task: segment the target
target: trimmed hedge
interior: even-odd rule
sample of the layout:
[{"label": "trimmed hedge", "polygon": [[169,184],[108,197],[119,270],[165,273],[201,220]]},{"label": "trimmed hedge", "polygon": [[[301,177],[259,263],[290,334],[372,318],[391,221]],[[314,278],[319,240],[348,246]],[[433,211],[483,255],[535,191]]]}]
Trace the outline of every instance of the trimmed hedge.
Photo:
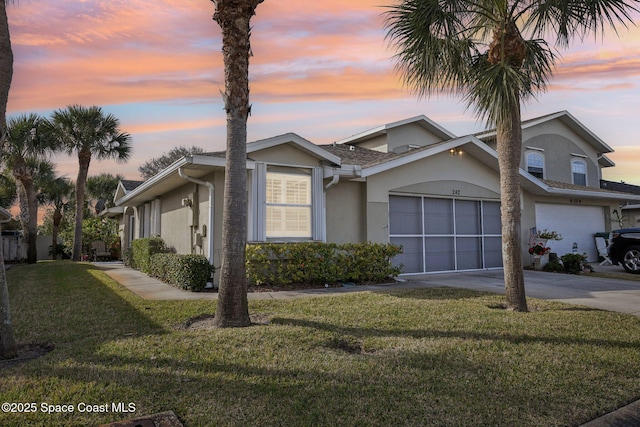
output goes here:
[{"label": "trimmed hedge", "polygon": [[391,259],[402,252],[401,248],[392,244],[369,243],[358,243],[340,244],[303,242],[305,243],[276,243],[252,244],[247,246],[247,274],[249,283],[257,285],[267,284],[284,286],[297,283],[319,284],[340,282],[379,282],[400,274],[401,267],[392,266]]},{"label": "trimmed hedge", "polygon": [[142,238],[131,241],[131,252],[125,255],[129,262],[131,267],[141,271],[147,274],[150,272],[150,260],[152,255],[159,253],[167,253],[173,251],[167,247],[164,241],[161,237],[152,237],[148,238]]},{"label": "trimmed hedge", "polygon": [[184,290],[197,291],[204,289],[211,275],[213,268],[206,257],[202,255],[187,255],[171,253],[156,253],[150,257],[149,272],[148,274],[161,280]]}]

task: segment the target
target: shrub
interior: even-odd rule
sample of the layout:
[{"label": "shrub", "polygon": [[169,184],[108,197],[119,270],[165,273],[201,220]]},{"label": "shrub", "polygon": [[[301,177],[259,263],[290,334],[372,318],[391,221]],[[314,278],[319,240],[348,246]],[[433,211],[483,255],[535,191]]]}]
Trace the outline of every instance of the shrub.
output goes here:
[{"label": "shrub", "polygon": [[258,285],[267,284],[284,286],[296,283],[322,284],[341,281],[350,282],[378,282],[392,276],[397,276],[400,272],[400,267],[394,267],[391,263],[392,258],[402,252],[396,245],[373,243],[342,244],[302,242],[304,243],[278,243],[250,244],[247,249],[247,275],[250,283]]},{"label": "shrub", "polygon": [[145,273],[149,274],[150,259],[152,255],[159,253],[167,253],[172,251],[167,247],[162,237],[157,237],[144,238],[133,240],[131,243],[131,253],[126,255],[130,258],[130,266]]},{"label": "shrub", "polygon": [[158,253],[151,256],[149,267],[149,275],[182,289],[193,291],[199,291],[204,288],[211,275],[213,268],[206,257],[202,255],[187,255],[171,253]]},{"label": "shrub", "polygon": [[566,254],[561,257],[562,263],[564,267],[565,272],[572,274],[579,274],[583,270],[584,266],[584,262],[586,259],[586,255],[578,254]]}]

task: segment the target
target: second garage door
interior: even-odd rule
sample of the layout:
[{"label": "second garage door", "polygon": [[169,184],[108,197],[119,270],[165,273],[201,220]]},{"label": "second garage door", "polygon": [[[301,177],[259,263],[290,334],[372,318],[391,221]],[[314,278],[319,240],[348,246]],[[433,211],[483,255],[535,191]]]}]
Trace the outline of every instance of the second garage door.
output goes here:
[{"label": "second garage door", "polygon": [[389,227],[391,243],[403,246],[404,252],[394,260],[403,265],[403,273],[417,273],[447,271],[472,270],[502,267],[500,207],[500,202],[438,198],[423,196],[408,196],[392,195],[389,199]]},{"label": "second garage door", "polygon": [[573,244],[577,243],[578,253],[586,253],[589,261],[597,261],[597,250],[595,245],[594,234],[605,230],[604,211],[601,206],[587,206],[560,204],[536,203],[535,207],[536,223],[538,230],[546,229],[556,231],[562,235],[563,239],[559,241],[550,241],[546,244],[554,252],[561,256],[572,251]]}]

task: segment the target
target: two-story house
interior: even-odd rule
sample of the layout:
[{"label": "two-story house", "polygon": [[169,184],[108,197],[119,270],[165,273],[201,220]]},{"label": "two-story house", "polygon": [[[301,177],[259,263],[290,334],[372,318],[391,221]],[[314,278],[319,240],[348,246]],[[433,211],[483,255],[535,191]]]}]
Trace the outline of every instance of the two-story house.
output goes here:
[{"label": "two-story house", "polygon": [[[374,128],[329,145],[317,145],[295,134],[287,134],[249,143],[247,147],[247,166],[249,205],[249,241],[389,242],[402,245],[405,252],[395,261],[403,264],[405,274],[498,268],[502,266],[498,160],[492,131],[459,137],[422,115]],[[528,259],[529,236],[532,228],[554,230],[563,235],[563,240],[548,243],[560,255],[572,251],[574,244],[592,260],[598,259],[593,234],[610,230],[613,212],[624,202],[640,203],[640,196],[600,189],[601,168],[614,166],[606,156],[612,149],[566,111],[523,122],[523,151],[520,178],[522,190],[522,241],[524,260]],[[214,265],[220,265],[221,227],[225,153],[217,152],[182,158],[144,183],[123,183],[115,197],[116,207],[111,214],[119,218],[123,249],[135,238],[159,235],[180,253],[200,253],[208,256]]]}]

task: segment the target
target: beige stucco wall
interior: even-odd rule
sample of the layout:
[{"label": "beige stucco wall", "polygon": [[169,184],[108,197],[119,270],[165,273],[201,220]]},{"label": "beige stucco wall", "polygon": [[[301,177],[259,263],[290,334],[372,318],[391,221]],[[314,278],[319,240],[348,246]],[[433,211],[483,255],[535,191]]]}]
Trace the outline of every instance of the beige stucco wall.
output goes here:
[{"label": "beige stucco wall", "polygon": [[442,141],[442,139],[438,137],[417,123],[410,123],[405,125],[392,128],[387,131],[388,135],[387,139],[388,143],[388,151],[391,152],[400,147],[408,145],[427,146]]},{"label": "beige stucco wall", "polygon": [[255,161],[276,164],[284,164],[302,166],[311,166],[309,167],[319,166],[319,160],[313,156],[291,145],[284,145],[266,149],[251,153],[249,157]]},{"label": "beige stucco wall", "polygon": [[468,154],[460,156],[452,156],[448,151],[409,164],[367,177],[367,209],[366,214],[367,240],[377,242],[389,242],[388,221],[388,207],[389,193],[407,193],[424,194],[447,197],[478,199],[499,200],[499,178],[497,172],[481,163]]},{"label": "beige stucco wall", "polygon": [[523,146],[521,167],[526,170],[525,154],[528,150],[527,147],[532,147],[544,149],[545,167],[545,179],[572,183],[571,159],[579,158],[570,155],[573,153],[588,156],[584,159],[587,165],[587,185],[598,189],[600,176],[596,149],[585,141],[582,137],[558,120],[554,120],[543,125],[523,130]]},{"label": "beige stucco wall", "polygon": [[362,182],[350,182],[343,179],[337,185],[330,187],[325,193],[326,205],[327,242],[335,243],[366,242],[366,226],[365,219],[366,205],[365,201],[366,199],[365,184]]}]

